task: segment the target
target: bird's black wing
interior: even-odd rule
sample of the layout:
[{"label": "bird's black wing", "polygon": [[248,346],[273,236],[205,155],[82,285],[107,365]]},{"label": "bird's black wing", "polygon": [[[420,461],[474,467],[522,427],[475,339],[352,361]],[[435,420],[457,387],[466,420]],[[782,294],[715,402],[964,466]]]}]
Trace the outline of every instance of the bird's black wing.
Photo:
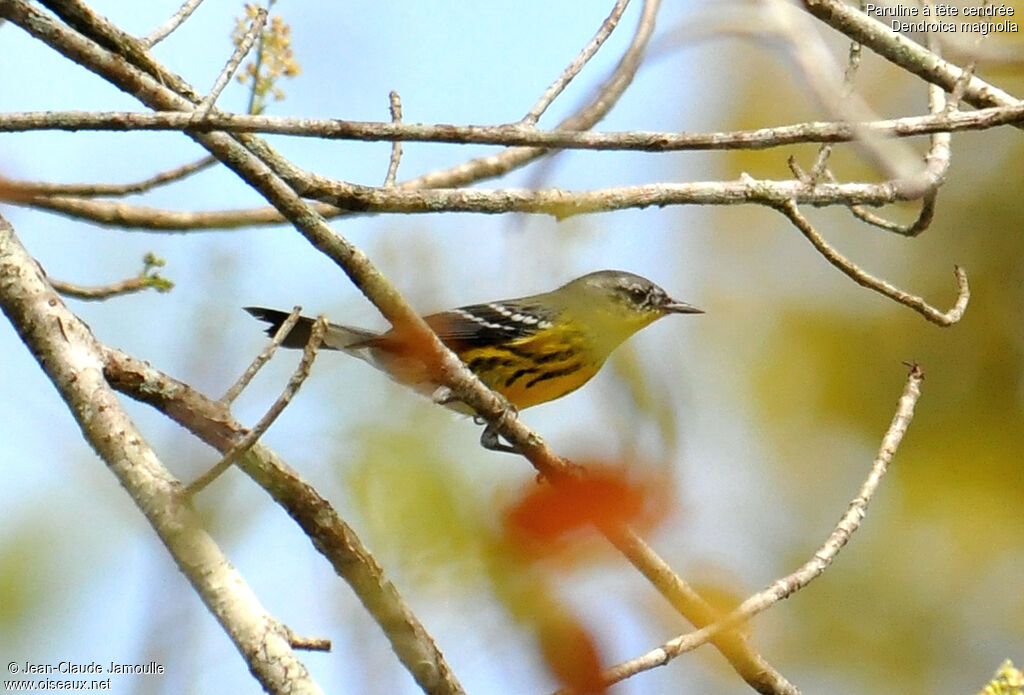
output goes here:
[{"label": "bird's black wing", "polygon": [[518,342],[552,326],[550,313],[538,305],[516,301],[513,305],[497,302],[467,306],[427,316],[425,320],[447,346],[463,349]]}]

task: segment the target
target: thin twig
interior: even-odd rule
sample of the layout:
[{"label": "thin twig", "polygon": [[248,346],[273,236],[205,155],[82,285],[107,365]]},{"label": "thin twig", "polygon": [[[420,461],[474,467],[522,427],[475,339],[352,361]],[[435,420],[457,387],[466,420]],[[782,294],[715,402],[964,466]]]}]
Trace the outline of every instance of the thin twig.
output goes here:
[{"label": "thin twig", "polygon": [[259,45],[251,70],[252,82],[246,110],[248,114],[255,114],[263,109],[257,108],[260,99],[259,92],[260,77],[263,68],[264,54],[264,37],[262,31],[258,35]]},{"label": "thin twig", "polygon": [[[856,75],[860,67],[862,52],[860,43],[852,41],[849,46],[847,56],[847,64],[843,74],[843,85],[841,93],[844,99],[853,93]],[[832,151],[832,145],[824,142],[819,148],[816,159],[810,170],[809,180],[817,182],[821,179]]]},{"label": "thin twig", "polygon": [[292,632],[289,633],[289,644],[295,649],[299,649],[309,651],[316,651],[329,652],[332,648],[331,640],[327,638],[309,637],[305,637],[296,635]]},{"label": "thin twig", "polygon": [[[854,205],[849,208],[853,215],[864,222],[888,231],[910,237],[916,236],[929,227],[934,217],[935,205],[939,188],[945,180],[949,169],[951,153],[951,134],[946,132],[931,134],[931,145],[925,158],[926,170],[923,175],[930,178],[932,184],[923,197],[919,213],[915,220],[909,224],[902,224],[888,219],[862,206]],[[961,95],[973,71],[973,65],[968,67],[958,79],[953,98],[947,102],[943,88],[933,84],[928,84],[928,95],[929,111],[933,114],[950,115],[955,109],[960,97],[954,95],[959,91]],[[939,55],[938,37],[933,33],[928,33],[928,47]],[[922,0],[926,7],[931,5],[931,0]]]},{"label": "thin twig", "polygon": [[201,120],[207,116],[213,107],[218,97],[226,86],[246,55],[250,52],[257,39],[261,35],[267,19],[268,13],[267,8],[257,7],[251,23],[239,42],[235,50],[218,76],[210,92],[196,108],[193,115],[196,120]]},{"label": "thin twig", "polygon": [[851,41],[848,49],[847,60],[847,64],[843,76],[843,92],[848,93],[853,92],[856,75],[860,67],[862,54],[862,45],[856,41]]},{"label": "thin twig", "polygon": [[914,310],[930,321],[941,326],[949,326],[958,322],[967,306],[970,298],[970,292],[966,272],[959,266],[955,266],[955,275],[958,287],[958,296],[953,308],[943,313],[919,297],[908,293],[891,284],[864,271],[829,245],[800,212],[792,200],[768,203],[790,219],[793,223],[825,258],[835,267],[859,284],[890,298]]},{"label": "thin twig", "polygon": [[143,39],[140,39],[142,43],[151,48],[151,47],[164,39],[180,26],[198,7],[204,0],[186,0],[182,7],[163,24]]},{"label": "thin twig", "polygon": [[178,181],[205,169],[218,162],[214,157],[206,156],[197,160],[163,172],[143,180],[124,184],[110,184],[88,183],[68,184],[13,180],[0,177],[0,186],[3,190],[5,198],[23,198],[33,196],[79,196],[85,198],[99,196],[109,197],[124,196],[146,192],[159,186]]},{"label": "thin twig", "polygon": [[226,405],[230,405],[247,386],[266,362],[269,360],[297,322],[301,314],[301,306],[297,305],[277,330],[271,340],[256,357],[233,385],[225,393],[219,400]]},{"label": "thin twig", "polygon": [[[720,614],[687,583],[631,529],[625,526],[613,527],[600,525],[599,530],[659,592],[672,605],[674,609],[698,628],[709,626],[717,620]],[[711,641],[741,677],[757,692],[775,695],[799,695],[799,690],[760,655],[748,642],[745,636],[733,632],[724,634],[717,630],[704,641]]]},{"label": "thin twig", "polygon": [[157,257],[151,253],[146,253],[143,260],[144,266],[140,274],[135,277],[101,286],[85,286],[49,278],[50,283],[58,293],[81,300],[90,301],[104,300],[114,296],[131,294],[148,289],[154,289],[159,292],[169,292],[175,284],[161,276],[155,269],[164,266],[164,260]]},{"label": "thin twig", "polygon": [[185,496],[193,496],[218,477],[248,451],[273,423],[292,399],[308,376],[327,327],[326,319],[319,317],[313,324],[309,341],[304,349],[303,356],[283,392],[253,429],[249,432],[229,450],[217,464],[186,487]]},{"label": "thin twig", "polygon": [[[401,141],[395,140],[392,144],[391,154],[388,168],[384,182],[384,187],[394,187],[399,164],[402,154],[402,146]],[[402,107],[400,95],[397,91],[392,90],[389,94],[389,107],[392,123],[401,123],[402,119]]]},{"label": "thin twig", "polygon": [[533,126],[550,105],[592,58],[615,29],[630,0],[617,0],[609,16],[605,19],[592,39],[582,50],[578,56],[569,64],[558,78],[548,88],[539,100],[519,122],[521,125]]},{"label": "thin twig", "polygon": [[[929,227],[934,217],[935,205],[937,197],[937,189],[933,189],[924,194],[918,215],[913,222],[906,224],[899,223],[882,216],[861,205],[852,205],[848,207],[854,216],[866,223],[884,230],[905,236],[914,237]],[[829,179],[835,181],[831,172],[827,172]]]},{"label": "thin twig", "polygon": [[789,168],[799,179],[807,183],[813,184],[821,180],[827,168],[827,163],[831,155],[833,148],[832,143],[822,143],[819,147],[817,154],[809,172],[804,172],[799,169],[794,156],[790,156],[788,159]]},{"label": "thin twig", "polygon": [[102,301],[115,296],[132,294],[151,288],[156,288],[147,278],[135,277],[105,285],[91,286],[79,285],[54,278],[50,278],[50,283],[58,293],[67,297],[85,301]]},{"label": "thin twig", "polygon": [[723,632],[731,630],[807,585],[824,572],[858,529],[866,514],[866,510],[902,441],[913,417],[924,374],[917,364],[911,364],[907,380],[891,423],[883,438],[868,476],[848,508],[826,540],[806,563],[791,574],[777,580],[761,591],[749,597],[726,616],[700,629],[676,638],[645,654],[611,668],[603,674],[605,683],[610,684],[621,681],[637,673],[661,666],[682,654],[697,648]]},{"label": "thin twig", "polygon": [[[950,93],[950,96],[946,104],[944,113],[947,115],[958,110],[964,93],[971,78],[974,74],[976,69],[976,62],[972,61],[966,65],[964,70],[958,79]],[[984,36],[979,36],[976,42],[981,40]]]}]

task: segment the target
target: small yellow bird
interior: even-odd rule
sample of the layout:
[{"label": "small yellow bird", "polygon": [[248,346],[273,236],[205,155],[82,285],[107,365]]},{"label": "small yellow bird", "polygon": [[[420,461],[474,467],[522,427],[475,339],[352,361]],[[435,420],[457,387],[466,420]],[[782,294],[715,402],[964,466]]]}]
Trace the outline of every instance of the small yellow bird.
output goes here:
[{"label": "small yellow bird", "polygon": [[[672,299],[662,288],[641,276],[624,271],[604,270],[584,275],[552,291],[541,294],[462,307],[423,317],[432,330],[486,385],[503,396],[518,410],[562,397],[586,383],[597,373],[612,351],[633,334],[658,319],[671,313],[694,314],[704,313],[692,305]],[[328,349],[341,350],[360,358],[425,395],[435,394],[440,385],[430,380],[428,367],[417,357],[416,346],[393,329],[383,333],[330,323],[321,346]],[[282,343],[282,347],[303,348],[309,340],[314,319],[301,317]],[[245,307],[250,314],[270,324],[266,331],[272,337],[290,314],[262,307]],[[472,413],[463,405],[448,403],[458,411]]]}]

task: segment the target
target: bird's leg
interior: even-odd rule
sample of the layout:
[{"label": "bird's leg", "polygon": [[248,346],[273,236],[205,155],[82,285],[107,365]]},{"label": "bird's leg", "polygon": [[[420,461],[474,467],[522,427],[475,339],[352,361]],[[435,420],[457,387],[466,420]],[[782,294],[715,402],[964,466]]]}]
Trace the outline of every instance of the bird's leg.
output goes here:
[{"label": "bird's leg", "polygon": [[[474,424],[486,425],[480,439],[481,446],[488,450],[511,453],[520,453],[518,448],[502,442],[498,431],[501,425],[505,423],[507,418],[514,418],[518,416],[518,411],[513,404],[507,404],[501,416],[495,422],[488,422],[478,415],[474,417]],[[437,386],[430,398],[439,405],[448,405],[460,400],[448,386]]]},{"label": "bird's leg", "polygon": [[488,423],[485,427],[481,435],[480,442],[481,446],[488,450],[515,454],[520,452],[517,448],[508,444],[503,443],[500,439],[497,427],[494,423]]},{"label": "bird's leg", "polygon": [[[498,419],[493,422],[487,422],[480,439],[481,446],[489,450],[516,454],[521,453],[517,447],[501,442],[499,434],[499,428],[505,423],[507,418],[516,418],[518,414],[517,408],[509,403]],[[478,424],[483,424],[485,421],[478,416],[473,419]]]}]

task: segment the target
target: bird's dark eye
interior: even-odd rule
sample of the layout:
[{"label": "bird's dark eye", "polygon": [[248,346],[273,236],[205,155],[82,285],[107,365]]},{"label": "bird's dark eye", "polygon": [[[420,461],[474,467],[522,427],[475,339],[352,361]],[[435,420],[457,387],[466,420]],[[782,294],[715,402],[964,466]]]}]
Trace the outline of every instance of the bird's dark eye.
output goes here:
[{"label": "bird's dark eye", "polygon": [[644,304],[648,299],[648,292],[646,288],[635,285],[631,285],[625,288],[625,292],[633,303],[640,305]]}]

